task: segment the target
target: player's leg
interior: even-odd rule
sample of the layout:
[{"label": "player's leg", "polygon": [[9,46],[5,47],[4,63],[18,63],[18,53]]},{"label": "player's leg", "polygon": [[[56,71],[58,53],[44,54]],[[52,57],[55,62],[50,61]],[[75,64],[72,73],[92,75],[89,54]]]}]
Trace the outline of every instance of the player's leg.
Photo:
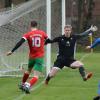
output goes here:
[{"label": "player's leg", "polygon": [[37,58],[36,60],[35,58],[34,71],[34,75],[30,80],[30,81],[25,83],[26,87],[25,85],[25,92],[28,93],[29,93],[30,88],[38,81],[39,77],[40,73],[41,74],[43,67],[44,59],[42,58]]},{"label": "player's leg", "polygon": [[60,69],[62,69],[64,66],[62,59],[59,58],[58,57],[54,63],[54,67],[51,68],[53,69],[51,69],[49,74],[47,76],[45,82],[45,84],[49,84],[48,83],[52,77],[54,77]]},{"label": "player's leg", "polygon": [[31,88],[38,80],[40,73],[39,71],[35,71],[34,69],[34,75],[30,80],[29,82],[25,82],[24,89],[24,90],[26,93],[30,93],[30,90]]},{"label": "player's leg", "polygon": [[79,68],[79,71],[84,81],[85,81],[90,78],[91,78],[92,74],[90,71],[90,73],[86,73],[83,63],[79,61],[75,61],[71,64],[71,68]]},{"label": "player's leg", "polygon": [[23,76],[22,81],[24,84],[27,80],[32,70],[35,63],[35,60],[33,59],[29,59],[28,63],[28,67],[27,72],[26,70]]},{"label": "player's leg", "polygon": [[27,72],[26,70],[25,72],[22,79],[22,83],[25,83],[27,80],[31,72],[32,68],[28,68]]},{"label": "player's leg", "polygon": [[29,59],[28,63],[28,67],[27,71],[25,71],[23,75],[21,84],[19,84],[19,89],[23,90],[24,85],[27,80],[28,79],[33,67],[34,63],[35,62],[31,59]]},{"label": "player's leg", "polygon": [[61,68],[56,67],[52,67],[51,71],[50,72],[46,78],[45,83],[45,84],[49,84],[48,83],[52,77],[54,77],[60,69]]},{"label": "player's leg", "polygon": [[[24,73],[23,76],[22,81],[19,85],[19,89],[23,90],[24,85],[28,78],[31,71],[31,69],[30,69]],[[30,71],[29,72],[29,70],[30,70]]]},{"label": "player's leg", "polygon": [[31,79],[29,83],[30,83],[30,86],[33,86],[38,80],[40,73],[41,75],[42,69],[43,71],[44,58],[38,58],[37,57],[36,62],[34,66],[34,75],[32,79]]},{"label": "player's leg", "polygon": [[28,63],[28,67],[27,71],[25,71],[23,75],[21,84],[19,84],[19,90],[20,88],[23,92],[25,84],[25,83],[29,77],[30,74],[32,70],[34,64],[34,60],[33,59],[29,59]]}]

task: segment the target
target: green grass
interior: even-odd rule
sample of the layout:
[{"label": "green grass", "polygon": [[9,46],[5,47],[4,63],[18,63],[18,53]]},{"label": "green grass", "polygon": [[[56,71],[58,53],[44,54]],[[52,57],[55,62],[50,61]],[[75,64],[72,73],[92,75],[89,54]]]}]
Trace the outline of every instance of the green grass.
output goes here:
[{"label": "green grass", "polygon": [[[17,84],[20,82],[21,78],[8,78],[10,77],[4,78],[0,78],[0,100],[93,100],[93,97],[97,95],[98,83],[98,82],[100,79],[100,54],[98,53],[94,53],[89,55],[83,59],[84,64],[87,71],[92,71],[94,75],[93,76],[91,79],[86,82],[84,82],[80,76],[80,75],[77,69],[75,70],[67,68],[65,68],[56,75],[50,82],[48,86],[43,85],[45,84],[40,85],[40,83],[44,80],[41,78],[38,83],[38,84],[33,87],[33,88],[37,88],[35,90],[31,91],[31,94],[27,95],[20,91],[18,88]],[[80,53],[76,55],[79,60],[83,55],[84,57],[84,53]]]}]

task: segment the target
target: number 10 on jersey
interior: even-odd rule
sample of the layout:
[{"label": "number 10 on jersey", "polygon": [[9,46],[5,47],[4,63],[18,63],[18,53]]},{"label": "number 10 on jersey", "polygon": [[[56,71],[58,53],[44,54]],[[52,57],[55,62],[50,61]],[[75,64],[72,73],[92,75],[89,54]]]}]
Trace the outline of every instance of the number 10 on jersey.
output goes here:
[{"label": "number 10 on jersey", "polygon": [[41,45],[41,38],[39,37],[33,37],[32,40],[32,46],[35,47],[40,47]]}]

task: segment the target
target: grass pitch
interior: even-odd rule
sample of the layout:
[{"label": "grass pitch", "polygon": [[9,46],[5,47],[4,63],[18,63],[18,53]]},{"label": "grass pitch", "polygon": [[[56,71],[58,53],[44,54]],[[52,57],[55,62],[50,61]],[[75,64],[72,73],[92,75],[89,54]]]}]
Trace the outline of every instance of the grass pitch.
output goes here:
[{"label": "grass pitch", "polygon": [[85,69],[88,71],[94,72],[93,73],[93,77],[89,80],[85,82],[84,82],[80,76],[78,69],[73,69],[65,68],[61,71],[51,80],[50,81],[49,85],[47,86],[46,87],[43,83],[44,78],[40,78],[39,82],[32,88],[31,94],[25,94],[21,91],[18,88],[18,83],[20,82],[21,78],[12,78],[10,77],[0,78],[0,100],[93,100],[93,97],[97,95],[98,85],[98,83],[100,79],[100,55],[99,53],[95,53],[88,55],[84,57],[83,58],[84,54],[82,53],[78,53],[77,56],[78,60],[79,59],[83,57],[82,61],[85,65]]}]

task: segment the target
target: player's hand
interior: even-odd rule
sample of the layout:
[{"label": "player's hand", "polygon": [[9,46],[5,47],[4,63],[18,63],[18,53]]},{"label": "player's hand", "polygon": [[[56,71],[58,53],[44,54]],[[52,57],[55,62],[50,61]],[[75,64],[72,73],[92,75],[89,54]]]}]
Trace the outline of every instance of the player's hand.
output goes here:
[{"label": "player's hand", "polygon": [[91,46],[86,46],[86,49],[91,49]]},{"label": "player's hand", "polygon": [[90,30],[94,32],[98,30],[97,26],[93,26],[93,24],[90,28]]},{"label": "player's hand", "polygon": [[10,51],[5,54],[8,56],[12,54],[13,53]]}]

